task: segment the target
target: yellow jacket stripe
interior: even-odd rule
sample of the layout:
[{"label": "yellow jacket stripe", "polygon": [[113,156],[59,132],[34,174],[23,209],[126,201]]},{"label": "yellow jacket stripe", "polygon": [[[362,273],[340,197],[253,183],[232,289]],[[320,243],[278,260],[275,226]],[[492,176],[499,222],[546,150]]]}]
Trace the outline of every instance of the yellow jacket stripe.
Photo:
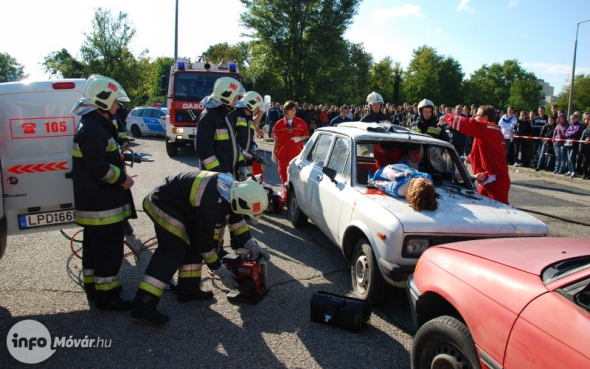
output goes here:
[{"label": "yellow jacket stripe", "polygon": [[198,175],[192,185],[189,200],[191,204],[196,207],[200,206],[201,199],[204,191],[208,183],[212,177],[216,175],[216,172],[211,172],[201,171]]},{"label": "yellow jacket stripe", "polygon": [[118,208],[101,211],[85,211],[77,210],[75,214],[75,220],[77,224],[84,225],[95,225],[95,226],[112,224],[123,221],[132,215],[132,209],[130,203]]},{"label": "yellow jacket stripe", "polygon": [[186,244],[190,245],[190,240],[187,233],[184,224],[178,220],[167,214],[160,209],[151,201],[151,194],[144,198],[143,206],[153,220],[159,225],[171,233],[182,239]]}]

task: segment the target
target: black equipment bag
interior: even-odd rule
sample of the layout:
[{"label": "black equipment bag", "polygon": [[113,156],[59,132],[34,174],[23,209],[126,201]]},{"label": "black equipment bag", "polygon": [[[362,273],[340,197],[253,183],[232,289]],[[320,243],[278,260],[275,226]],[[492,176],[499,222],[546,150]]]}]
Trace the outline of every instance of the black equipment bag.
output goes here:
[{"label": "black equipment bag", "polygon": [[371,308],[369,303],[363,300],[322,291],[313,294],[310,304],[311,313],[310,317],[311,321],[318,322],[347,329],[354,332],[361,332],[366,329],[369,320],[371,315]]}]

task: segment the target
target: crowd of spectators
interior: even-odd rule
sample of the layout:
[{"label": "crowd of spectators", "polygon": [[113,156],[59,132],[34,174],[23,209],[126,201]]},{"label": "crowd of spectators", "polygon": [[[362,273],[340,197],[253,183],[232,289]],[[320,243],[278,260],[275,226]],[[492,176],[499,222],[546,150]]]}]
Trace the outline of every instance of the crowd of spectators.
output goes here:
[{"label": "crowd of spectators", "polygon": [[[552,105],[550,116],[546,114],[545,107],[529,111],[525,110],[518,112],[511,106],[497,111],[496,123],[500,126],[506,140],[506,156],[507,164],[517,167],[530,167],[538,171],[544,170],[574,178],[581,176],[586,180],[590,180],[590,112],[575,112],[569,117],[556,105]],[[369,105],[318,105],[305,103],[301,105],[297,104],[296,116],[307,122],[310,136],[315,129],[348,121],[359,121],[371,111]],[[473,118],[478,110],[476,105],[458,105],[450,107],[443,104],[434,108],[434,113],[442,127],[449,133],[444,138],[455,146],[459,155],[468,156],[471,150],[472,137],[466,136],[448,126],[443,119],[445,112]],[[396,104],[384,103],[381,111],[392,124],[409,127],[415,121],[419,119],[418,104]],[[267,116],[269,126],[268,137],[272,137],[272,125],[279,119],[284,116],[279,103],[274,103]]]}]

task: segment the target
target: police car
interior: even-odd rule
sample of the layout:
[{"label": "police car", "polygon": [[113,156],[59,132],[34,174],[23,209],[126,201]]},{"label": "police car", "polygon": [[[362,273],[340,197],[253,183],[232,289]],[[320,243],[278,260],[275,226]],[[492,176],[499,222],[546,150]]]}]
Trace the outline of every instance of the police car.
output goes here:
[{"label": "police car", "polygon": [[[356,297],[375,303],[381,299],[385,282],[394,286],[405,287],[405,282],[413,271],[421,254],[429,248],[456,241],[486,238],[548,236],[548,226],[526,213],[478,194],[468,172],[451,144],[411,131],[406,128],[389,124],[350,122],[331,127],[317,129],[300,154],[291,161],[288,170],[287,205],[289,218],[294,227],[306,226],[308,218],[331,240],[337,245],[350,263],[353,292]],[[394,198],[368,186],[368,174],[376,172],[375,149],[377,144],[392,150],[418,146],[422,152],[420,168],[432,177],[438,198],[438,209],[417,211],[411,208],[405,198]]]},{"label": "police car", "polygon": [[166,119],[167,109],[166,107],[154,106],[149,107],[137,107],[132,110],[127,117],[126,129],[135,137],[139,137],[143,135],[150,135],[165,136]]}]

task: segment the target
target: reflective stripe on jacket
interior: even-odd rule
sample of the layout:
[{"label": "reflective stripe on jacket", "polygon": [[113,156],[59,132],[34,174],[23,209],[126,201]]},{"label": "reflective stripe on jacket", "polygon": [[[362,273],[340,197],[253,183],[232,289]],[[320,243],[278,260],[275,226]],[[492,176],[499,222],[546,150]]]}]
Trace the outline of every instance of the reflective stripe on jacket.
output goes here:
[{"label": "reflective stripe on jacket", "polygon": [[74,137],[72,152],[73,161],[72,174],[76,213],[76,223],[83,226],[87,225],[98,226],[111,224],[123,221],[130,217],[135,218],[136,214],[132,196],[130,190],[125,190],[120,186],[127,178],[122,160],[115,139],[118,133],[116,128],[111,121],[105,118],[97,112],[93,111],[83,116],[79,127]]},{"label": "reflective stripe on jacket", "polygon": [[143,200],[143,207],[151,220],[165,230],[175,235],[186,244],[197,248],[199,253],[204,254],[212,251],[217,245],[215,238],[215,230],[217,225],[226,219],[231,229],[233,229],[238,239],[238,243],[242,245],[252,237],[241,215],[233,213],[229,202],[222,197],[217,189],[217,178],[220,173],[196,170],[192,172],[177,173],[166,178]]}]

